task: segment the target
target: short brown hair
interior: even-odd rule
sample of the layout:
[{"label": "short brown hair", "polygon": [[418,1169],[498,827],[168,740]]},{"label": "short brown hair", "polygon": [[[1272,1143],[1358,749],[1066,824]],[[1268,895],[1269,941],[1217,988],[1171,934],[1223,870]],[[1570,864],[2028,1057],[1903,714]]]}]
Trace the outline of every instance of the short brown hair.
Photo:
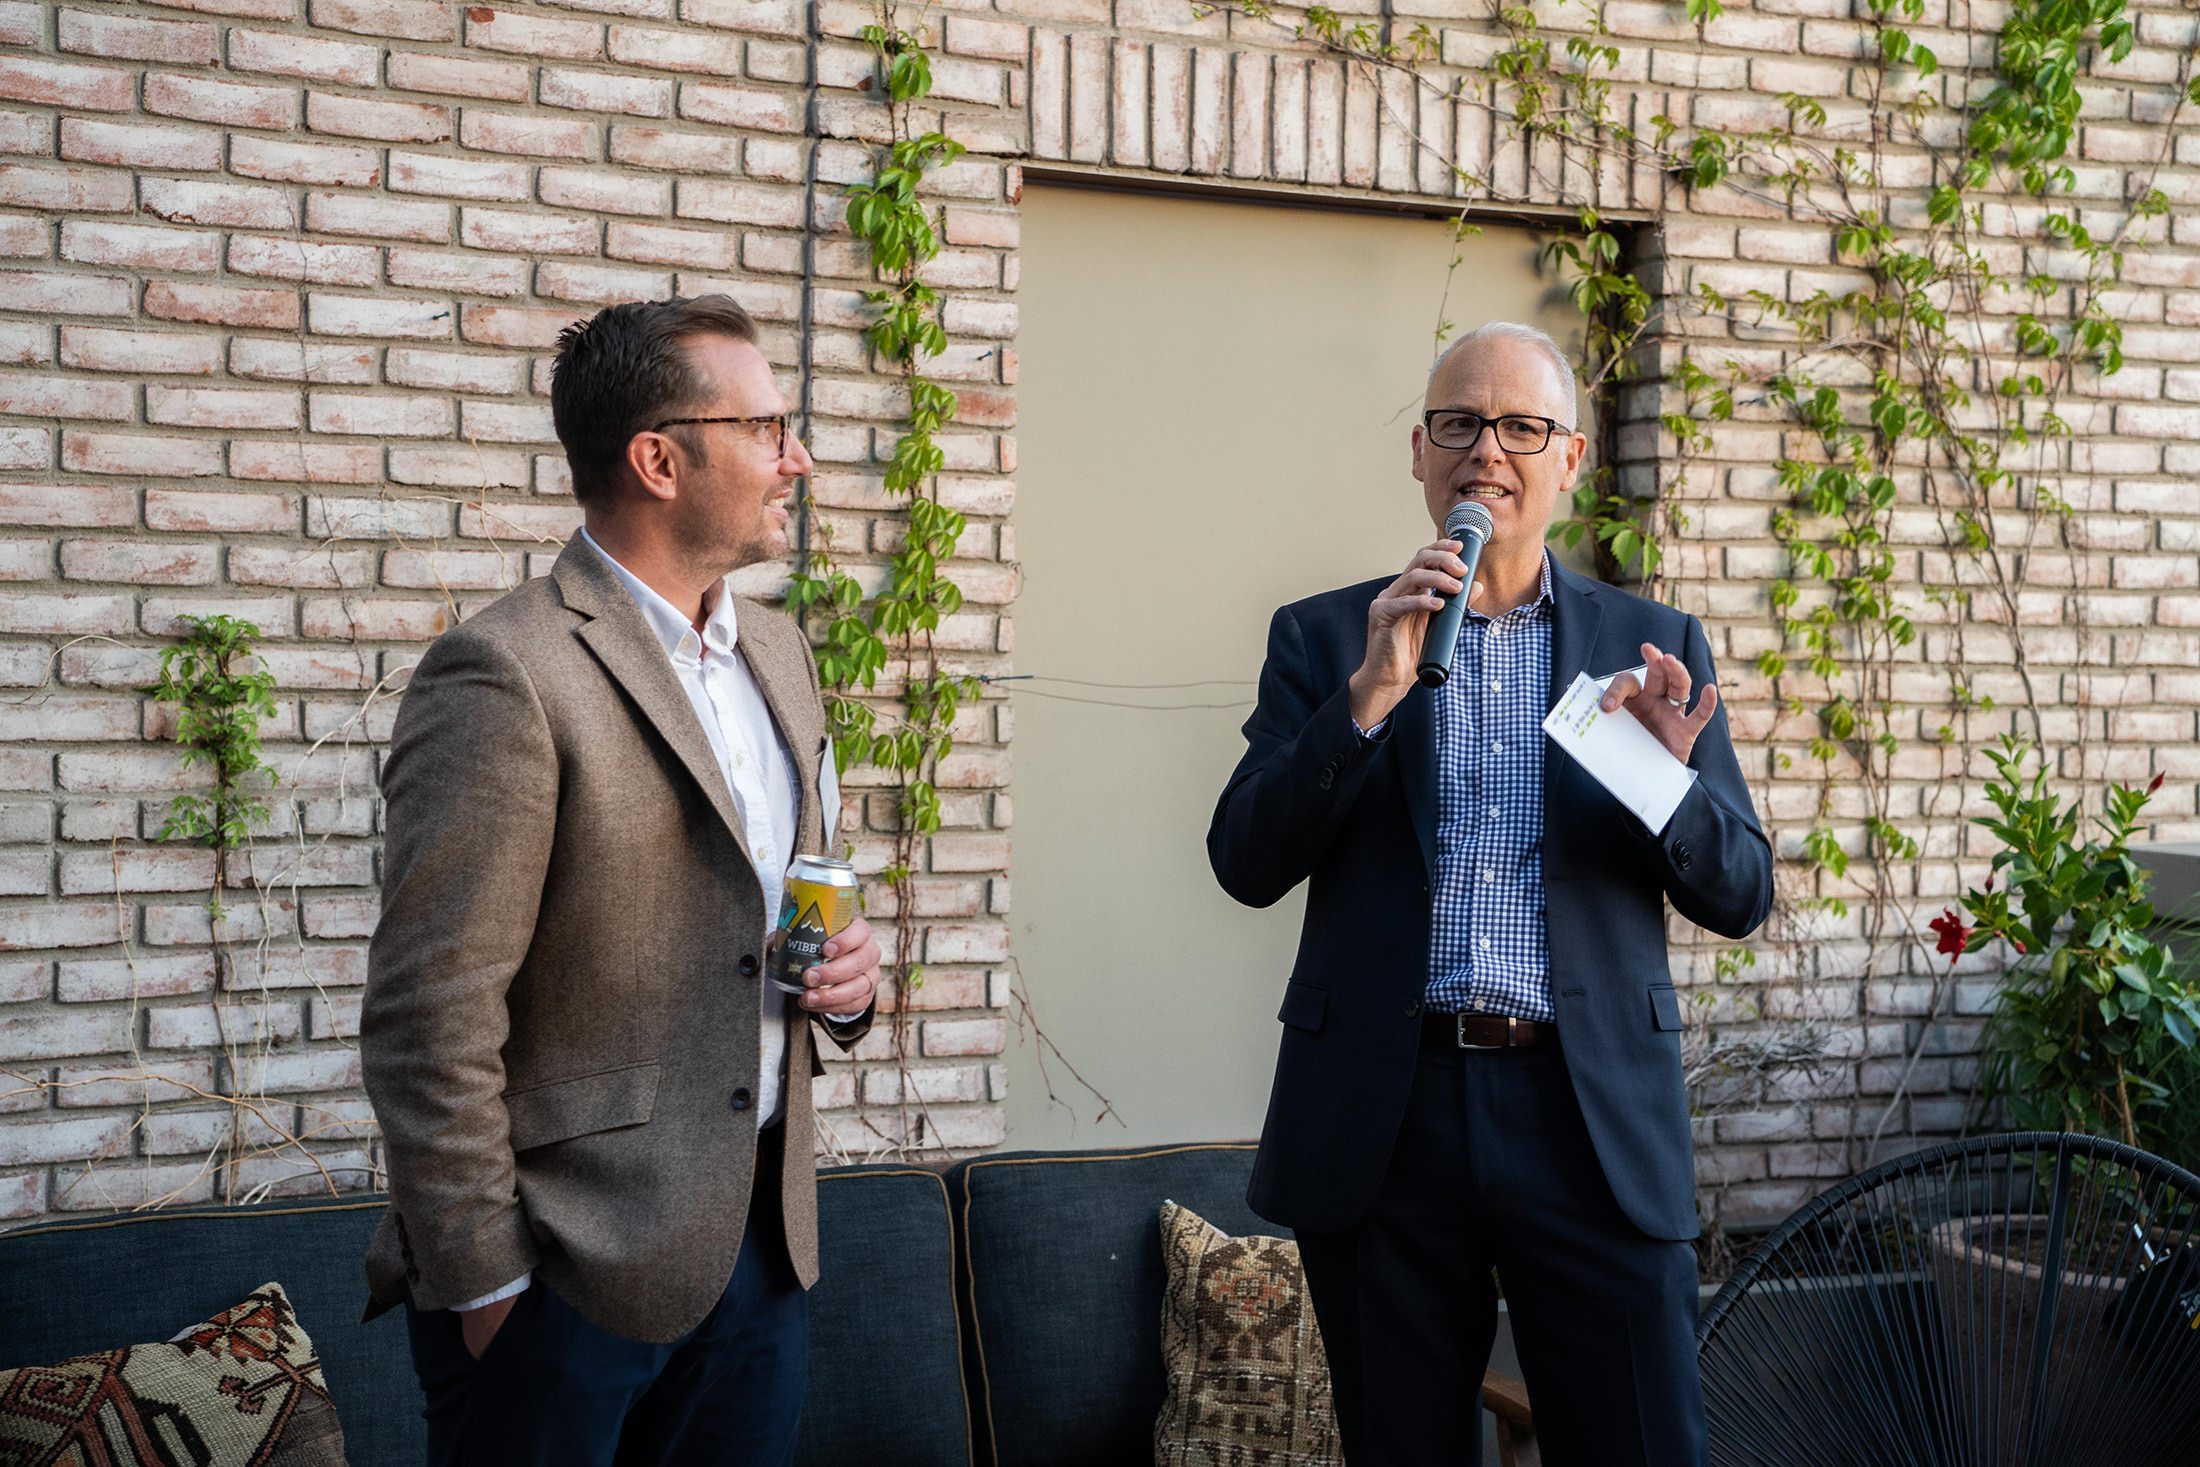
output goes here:
[{"label": "short brown hair", "polygon": [[613,305],[561,331],[552,370],[551,394],[554,428],[568,458],[575,497],[586,502],[606,492],[632,438],[666,417],[700,405],[709,388],[688,359],[683,344],[692,337],[717,333],[756,345],[759,333],[748,312],[728,296],[714,295]]}]

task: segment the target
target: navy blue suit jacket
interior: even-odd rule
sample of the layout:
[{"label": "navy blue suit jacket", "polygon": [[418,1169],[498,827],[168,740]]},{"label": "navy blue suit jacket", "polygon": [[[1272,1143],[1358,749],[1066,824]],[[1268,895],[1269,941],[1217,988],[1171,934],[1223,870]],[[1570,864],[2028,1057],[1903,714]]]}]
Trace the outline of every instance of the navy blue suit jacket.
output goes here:
[{"label": "navy blue suit jacket", "polygon": [[[1385,739],[1363,741],[1350,720],[1347,680],[1365,655],[1368,607],[1388,577],[1290,604],[1274,615],[1255,711],[1243,729],[1249,745],[1221,797],[1207,838],[1211,863],[1224,889],[1242,903],[1265,908],[1305,881],[1309,895],[1298,954],[1280,1008],[1283,1042],[1248,1201],[1258,1214],[1298,1231],[1335,1231],[1356,1224],[1372,1206],[1400,1128],[1416,1058],[1432,931],[1437,765],[1432,693],[1417,686],[1395,710]],[[1772,901],[1771,854],[1735,757],[1723,705],[1695,744],[1690,762],[1700,777],[1658,837],[1546,738],[1542,854],[1547,899],[1550,988],[1565,1060],[1601,1165],[1623,1212],[1650,1236],[1681,1241],[1698,1233],[1688,1111],[1679,1049],[1683,1018],[1666,959],[1664,902],[1698,925],[1739,940],[1764,922]],[[1583,670],[1597,677],[1639,665],[1644,641],[1680,655],[1698,689],[1715,679],[1708,643],[1696,618],[1553,566],[1554,615],[1550,702]]]}]

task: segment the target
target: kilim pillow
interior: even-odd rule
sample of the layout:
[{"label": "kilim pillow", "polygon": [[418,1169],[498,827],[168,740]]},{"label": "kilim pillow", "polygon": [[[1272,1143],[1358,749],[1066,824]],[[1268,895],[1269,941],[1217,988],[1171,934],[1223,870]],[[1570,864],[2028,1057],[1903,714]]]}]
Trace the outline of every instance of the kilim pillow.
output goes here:
[{"label": "kilim pillow", "polygon": [[1329,1375],[1295,1242],[1272,1237],[1231,1237],[1172,1201],[1165,1201],[1159,1215],[1167,1279],[1162,1310],[1162,1352],[1169,1386],[1155,1431],[1157,1467],[1342,1467]]},{"label": "kilim pillow", "polygon": [[41,1366],[0,1371],[0,1462],[114,1467],[345,1467],[342,1435],[315,1350],[279,1284],[268,1282],[235,1306],[161,1344],[130,1346]]}]

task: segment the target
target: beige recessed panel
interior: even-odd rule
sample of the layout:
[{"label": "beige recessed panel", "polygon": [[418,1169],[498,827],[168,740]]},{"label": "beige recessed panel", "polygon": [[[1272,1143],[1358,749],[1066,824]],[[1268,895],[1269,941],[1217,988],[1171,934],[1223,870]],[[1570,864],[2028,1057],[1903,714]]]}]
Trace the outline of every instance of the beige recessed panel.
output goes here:
[{"label": "beige recessed panel", "polygon": [[1239,756],[1272,611],[1290,600],[1397,570],[1432,538],[1407,451],[1450,272],[1448,316],[1462,329],[1495,317],[1537,321],[1573,347],[1579,320],[1536,274],[1536,240],[1527,231],[1496,226],[1458,246],[1444,221],[1031,186],[1023,204],[1016,544],[1025,579],[1015,616],[1015,703],[1012,933],[1022,984],[1049,1036],[1120,1112],[1124,1125],[1095,1125],[1096,1102],[1049,1062],[1061,1105],[1051,1104],[1030,1033],[1010,1045],[1008,1143],[1025,1148],[1254,1137],[1265,1107],[1278,1033],[1275,1019],[1304,907],[1299,893],[1263,912],[1239,907],[1219,890],[1203,842],[1217,794]]}]

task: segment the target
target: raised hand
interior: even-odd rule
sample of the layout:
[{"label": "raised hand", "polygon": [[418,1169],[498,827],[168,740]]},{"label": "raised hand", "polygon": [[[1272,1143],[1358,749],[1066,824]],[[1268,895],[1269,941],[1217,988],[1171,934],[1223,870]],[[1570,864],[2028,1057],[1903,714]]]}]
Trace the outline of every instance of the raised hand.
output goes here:
[{"label": "raised hand", "polygon": [[1719,706],[1717,685],[1706,683],[1692,713],[1688,709],[1692,677],[1678,656],[1662,652],[1653,644],[1640,645],[1646,668],[1639,677],[1630,671],[1613,678],[1599,706],[1607,713],[1625,707],[1680,760],[1686,763],[1698,738]]},{"label": "raised hand", "polygon": [[1382,722],[1413,687],[1430,616],[1442,607],[1445,597],[1460,593],[1466,567],[1459,555],[1460,541],[1442,540],[1419,550],[1403,573],[1377,596],[1369,607],[1367,648],[1362,664],[1350,680],[1351,712],[1361,729],[1370,729]]}]

